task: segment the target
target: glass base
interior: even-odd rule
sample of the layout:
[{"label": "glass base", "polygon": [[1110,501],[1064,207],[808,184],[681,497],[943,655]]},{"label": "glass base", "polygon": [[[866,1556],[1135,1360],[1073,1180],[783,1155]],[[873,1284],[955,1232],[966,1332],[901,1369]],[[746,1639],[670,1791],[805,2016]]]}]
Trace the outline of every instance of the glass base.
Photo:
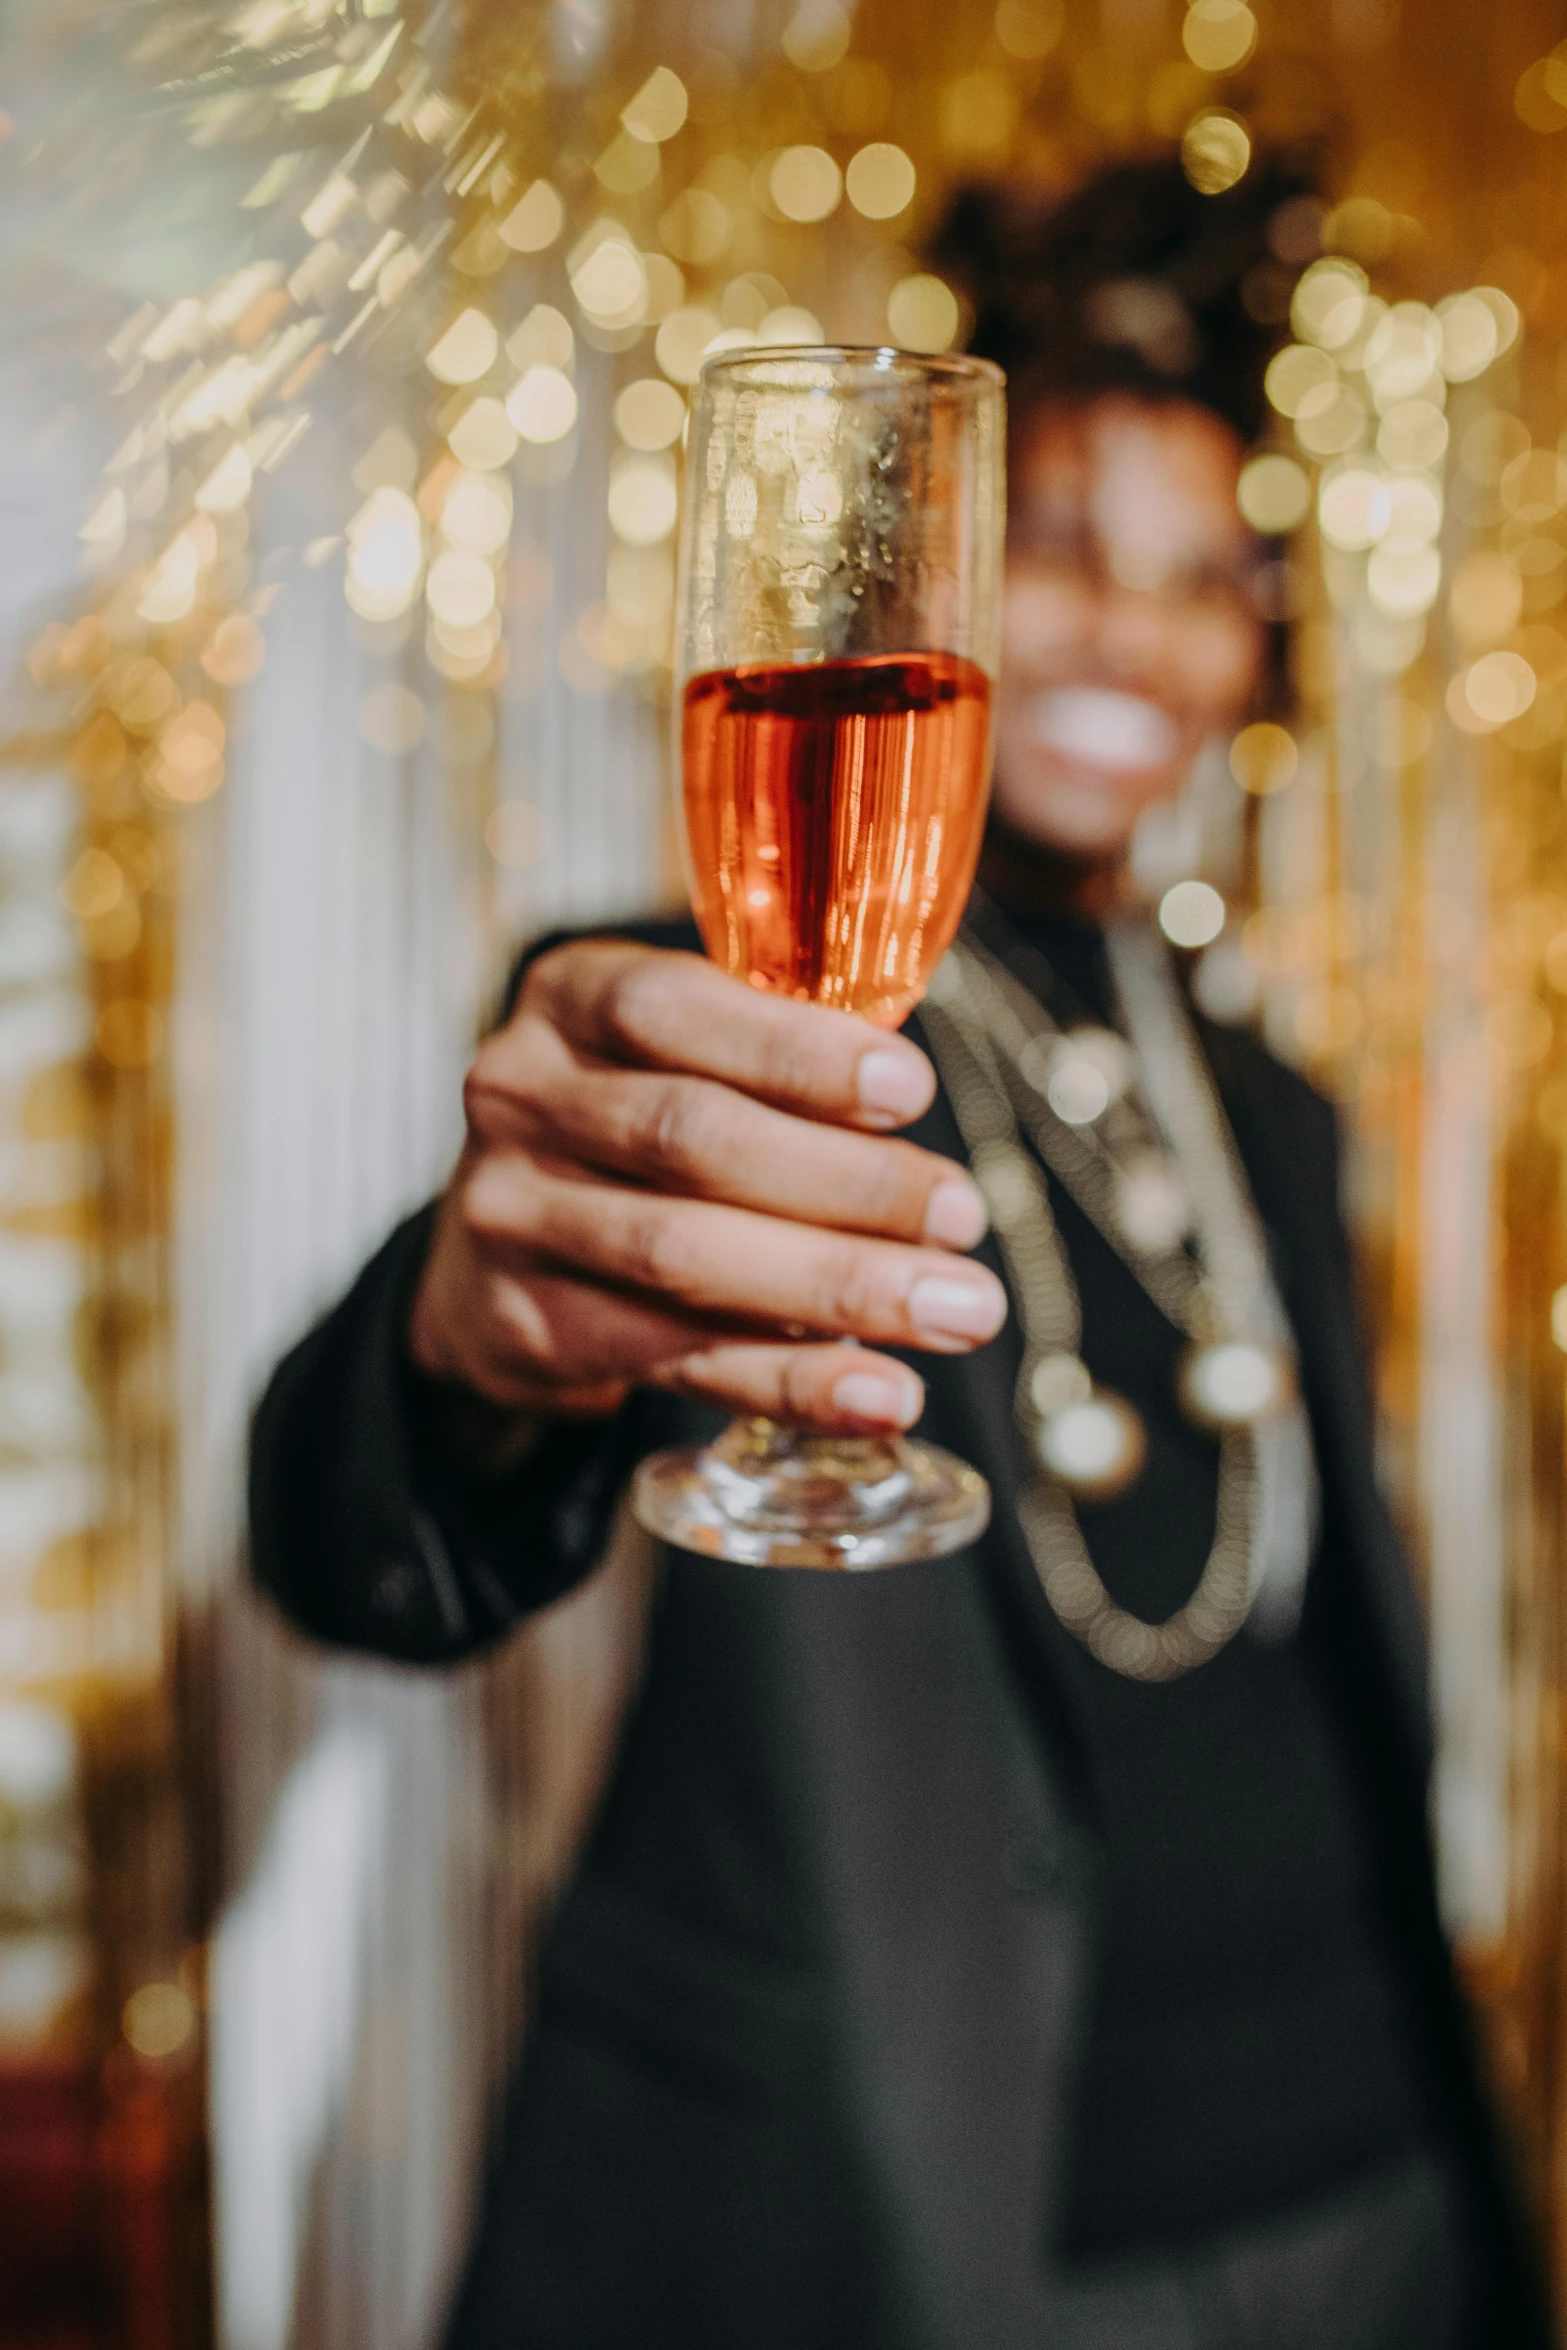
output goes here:
[{"label": "glass base", "polygon": [[680,1548],[715,1558],[752,1565],[864,1570],[942,1556],[975,1541],[990,1520],[991,1490],[977,1471],[943,1449],[904,1438],[840,1438],[809,1434],[756,1418],[735,1420],[713,1446],[654,1454],[641,1464],[632,1486],[632,1511],[645,1530]]}]

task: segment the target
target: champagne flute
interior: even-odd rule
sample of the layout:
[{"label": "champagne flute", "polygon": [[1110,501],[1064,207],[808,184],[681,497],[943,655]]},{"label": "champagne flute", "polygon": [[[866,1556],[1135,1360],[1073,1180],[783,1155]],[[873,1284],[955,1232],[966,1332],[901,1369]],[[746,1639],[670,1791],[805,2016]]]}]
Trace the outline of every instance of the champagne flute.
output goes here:
[{"label": "champagne flute", "polygon": [[[704,364],[690,423],[677,604],[676,687],[687,865],[695,914],[710,958],[742,982],[898,1025],[918,1001],[963,916],[979,851],[989,783],[1004,524],[1004,377],[987,361],[826,347],[721,354]],[[635,1478],[632,1507],[645,1528],[682,1548],[751,1564],[865,1569],[943,1554],[973,1540],[989,1519],[990,1491],[976,1470],[934,1446],[901,1437],[828,1438],[755,1417],[739,1419],[709,1448],[652,1455]]]}]

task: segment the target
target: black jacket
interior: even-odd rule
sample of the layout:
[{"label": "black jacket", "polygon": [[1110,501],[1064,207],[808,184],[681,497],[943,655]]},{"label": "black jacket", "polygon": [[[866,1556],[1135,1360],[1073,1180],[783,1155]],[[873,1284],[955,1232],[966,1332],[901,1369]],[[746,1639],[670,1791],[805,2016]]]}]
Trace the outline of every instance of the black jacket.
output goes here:
[{"label": "black jacket", "polygon": [[[1050,2338],[1045,2274],[1095,1938],[1097,1856],[1065,1703],[1051,1679],[1053,1624],[1009,1502],[1020,1476],[1006,1335],[968,1359],[922,1358],[930,1403],[921,1430],[981,1467],[997,1495],[991,1530],[971,1554],[866,1577],[755,1571],[675,1553],[666,1563],[641,1693],[590,1849],[550,1939],[533,2047],[519,2081],[459,2326],[463,2347],[683,2350],[1038,2350]],[[289,1617],[319,1639],[432,1665],[467,1656],[588,1575],[634,1460],[653,1445],[703,1439],[719,1421],[673,1398],[639,1395],[610,1425],[558,1431],[530,1465],[492,1493],[458,1486],[425,1449],[401,1346],[401,1319],[428,1228],[423,1215],[397,1232],[342,1303],[278,1369],[256,1415],[252,1478],[255,1573]],[[1422,1621],[1375,1482],[1347,1247],[1338,1214],[1335,1121],[1323,1100],[1243,1034],[1204,1028],[1203,1037],[1276,1257],[1316,1436],[1337,1587],[1321,1595],[1376,1748],[1374,1778],[1397,1908],[1478,2177],[1495,2272],[1491,2342],[1547,2340],[1472,2059],[1469,2030],[1436,1915],[1425,1817],[1429,1762]],[[952,1114],[940,1098],[911,1138],[961,1157]],[[673,928],[637,935],[694,944]]]}]

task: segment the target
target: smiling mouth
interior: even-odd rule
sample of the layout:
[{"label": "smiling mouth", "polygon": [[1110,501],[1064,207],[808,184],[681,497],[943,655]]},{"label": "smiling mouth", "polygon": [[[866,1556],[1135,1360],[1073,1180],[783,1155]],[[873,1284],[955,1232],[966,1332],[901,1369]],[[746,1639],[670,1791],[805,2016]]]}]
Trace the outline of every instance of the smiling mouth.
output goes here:
[{"label": "smiling mouth", "polygon": [[1046,690],[1034,698],[1026,725],[1033,744],[1079,763],[1111,770],[1153,770],[1169,764],[1180,750],[1181,731],[1163,708],[1144,697],[1113,689],[1073,687]]}]

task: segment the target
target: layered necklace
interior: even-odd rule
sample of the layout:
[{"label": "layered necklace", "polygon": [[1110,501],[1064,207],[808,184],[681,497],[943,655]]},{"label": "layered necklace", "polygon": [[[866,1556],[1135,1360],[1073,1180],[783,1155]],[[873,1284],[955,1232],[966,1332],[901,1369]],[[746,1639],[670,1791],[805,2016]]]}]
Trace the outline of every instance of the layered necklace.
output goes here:
[{"label": "layered necklace", "polygon": [[[1018,1513],[1045,1594],[1061,1622],[1108,1668],[1136,1680],[1171,1680],[1210,1659],[1248,1622],[1263,1636],[1284,1637],[1295,1623],[1316,1528],[1317,1482],[1308,1424],[1298,1393],[1292,1339],[1236,1149],[1161,937],[1146,920],[1116,922],[1104,936],[1123,1032],[1084,1016],[1048,962],[1012,933],[996,909],[980,898],[925,998],[922,1021],[991,1216],[1025,1342],[1015,1401],[1031,1464]],[[1176,1389],[1182,1413],[1218,1438],[1220,1458],[1214,1541],[1191,1597],[1162,1624],[1139,1618],[1111,1599],[1083,1540],[1076,1506],[1123,1492],[1140,1475],[1148,1448],[1140,1415],[1128,1399],[1095,1383],[1082,1356],[1082,1304],[1049,1199],[1046,1167],[1119,1256],[1161,1313],[1186,1339]]]}]

